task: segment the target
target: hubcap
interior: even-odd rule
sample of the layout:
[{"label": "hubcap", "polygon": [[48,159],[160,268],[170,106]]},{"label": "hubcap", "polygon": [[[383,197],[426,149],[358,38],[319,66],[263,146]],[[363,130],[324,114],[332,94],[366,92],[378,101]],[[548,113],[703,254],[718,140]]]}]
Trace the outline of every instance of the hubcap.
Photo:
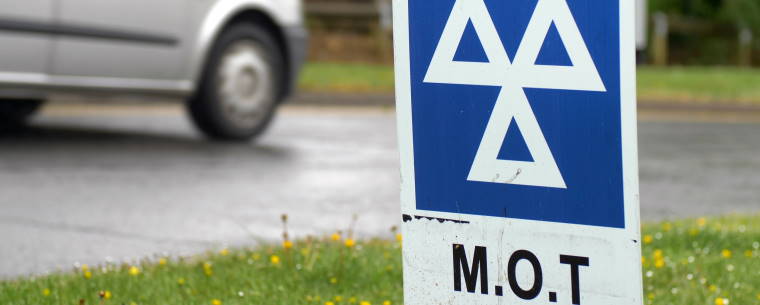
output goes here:
[{"label": "hubcap", "polygon": [[240,127],[252,128],[258,125],[266,116],[274,100],[273,87],[274,81],[271,77],[271,67],[265,57],[265,53],[258,44],[252,41],[240,41],[230,46],[222,57],[218,75],[218,94],[223,113],[227,118]]}]

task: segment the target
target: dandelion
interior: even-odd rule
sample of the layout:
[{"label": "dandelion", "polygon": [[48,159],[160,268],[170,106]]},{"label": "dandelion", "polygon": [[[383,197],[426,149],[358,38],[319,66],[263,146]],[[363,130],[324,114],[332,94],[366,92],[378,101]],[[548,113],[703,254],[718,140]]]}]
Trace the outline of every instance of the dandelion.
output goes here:
[{"label": "dandelion", "polygon": [[384,305],[392,305],[391,301],[387,300],[386,300],[381,304]]},{"label": "dandelion", "polygon": [[665,260],[661,258],[655,260],[655,267],[657,268],[661,268],[665,266]]},{"label": "dandelion", "polygon": [[286,239],[283,243],[283,248],[287,250],[292,248],[293,247],[293,243],[291,241],[287,240]]},{"label": "dandelion", "polygon": [[716,298],[715,301],[715,305],[727,305],[729,304],[729,300],[726,298]]},{"label": "dandelion", "polygon": [[329,280],[330,283],[333,284],[337,284],[338,280],[336,277],[331,277]]},{"label": "dandelion", "polygon": [[132,276],[136,276],[140,274],[140,270],[139,268],[135,266],[131,266],[128,271],[128,274]]},{"label": "dandelion", "polygon": [[662,227],[663,231],[668,232],[672,229],[672,224],[668,222],[667,222],[662,225]]},{"label": "dandelion", "polygon": [[163,258],[160,258],[158,262],[160,266],[162,266],[166,265],[168,261],[166,260],[168,259],[161,257]]},{"label": "dandelion", "polygon": [[396,241],[401,242],[403,238],[402,235],[403,234],[398,233],[394,236],[396,237]]},{"label": "dandelion", "polygon": [[721,256],[724,258],[731,258],[732,256],[732,251],[728,250],[729,249],[724,249],[723,251],[722,249]]},{"label": "dandelion", "polygon": [[651,235],[645,235],[643,238],[644,245],[645,244],[651,244],[653,241],[653,236]]},{"label": "dandelion", "polygon": [[[51,294],[51,290],[47,288],[46,288],[42,290],[42,295],[47,297],[48,296]],[[760,299],[760,294],[759,297]]]},{"label": "dandelion", "polygon": [[224,248],[219,251],[219,254],[223,256],[227,256],[229,253],[229,249],[225,248]]},{"label": "dandelion", "polygon": [[655,294],[650,292],[651,293],[648,293],[647,297],[649,300],[653,300],[655,298]]},{"label": "dandelion", "polygon": [[112,293],[108,290],[104,290],[106,291],[99,291],[98,296],[102,299],[103,299],[107,300],[112,298]]},{"label": "dandelion", "polygon": [[89,270],[89,266],[86,264],[82,264],[81,269],[82,272],[85,272]]},{"label": "dandelion", "polygon": [[177,279],[177,284],[181,286],[185,284],[186,282],[186,280],[182,277],[181,277]]},{"label": "dandelion", "polygon": [[276,255],[272,255],[270,258],[270,262],[274,265],[278,265],[280,262],[280,258]]},{"label": "dandelion", "polygon": [[323,304],[326,305],[335,305],[335,303],[331,301],[327,301]]},{"label": "dandelion", "polygon": [[663,256],[663,251],[659,249],[656,249],[653,253],[653,257],[656,258],[662,258]]},{"label": "dandelion", "polygon": [[346,239],[345,242],[345,246],[349,248],[353,247],[355,245],[355,241],[352,239]]},{"label": "dandelion", "polygon": [[341,235],[338,233],[333,233],[331,236],[331,240],[334,241],[339,241],[341,239]]},{"label": "dandelion", "polygon": [[371,303],[367,301],[362,301],[358,304],[361,305],[371,305]]},{"label": "dandelion", "polygon": [[205,275],[210,277],[211,275],[212,277],[213,273],[212,264],[209,262],[204,262],[202,266],[203,266],[203,270]]},{"label": "dandelion", "polygon": [[697,225],[700,227],[704,227],[707,223],[707,219],[705,217],[701,217],[696,220]]},{"label": "dandelion", "polygon": [[343,298],[342,296],[338,295],[334,297],[335,302],[342,302]]},{"label": "dandelion", "polygon": [[92,272],[88,270],[83,273],[83,277],[86,279],[90,279],[92,276]]},{"label": "dandelion", "polygon": [[222,301],[218,299],[212,299],[211,302],[212,305],[222,305]]},{"label": "dandelion", "polygon": [[641,260],[642,265],[646,265],[647,264],[647,260],[645,256],[644,258],[642,255]]},{"label": "dandelion", "polygon": [[354,297],[350,297],[348,301],[348,302],[352,304],[357,302],[357,299]]},{"label": "dandelion", "polygon": [[715,285],[709,285],[708,288],[709,291],[714,292],[717,290],[717,286]]}]

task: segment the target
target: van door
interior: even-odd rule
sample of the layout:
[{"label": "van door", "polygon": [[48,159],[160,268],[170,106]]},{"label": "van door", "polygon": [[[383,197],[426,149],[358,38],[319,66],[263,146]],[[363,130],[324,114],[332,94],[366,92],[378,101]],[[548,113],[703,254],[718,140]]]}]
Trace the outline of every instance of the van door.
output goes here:
[{"label": "van door", "polygon": [[183,38],[187,29],[187,0],[57,0],[60,6],[56,16],[59,24],[70,35],[61,35],[54,44],[52,74],[59,76],[114,78],[118,81],[135,83],[136,79],[147,81],[175,80],[180,76],[181,64],[186,53],[187,45]]},{"label": "van door", "polygon": [[52,40],[51,30],[53,25],[53,0],[0,0],[0,82],[31,80],[42,80],[42,75],[47,72]]}]

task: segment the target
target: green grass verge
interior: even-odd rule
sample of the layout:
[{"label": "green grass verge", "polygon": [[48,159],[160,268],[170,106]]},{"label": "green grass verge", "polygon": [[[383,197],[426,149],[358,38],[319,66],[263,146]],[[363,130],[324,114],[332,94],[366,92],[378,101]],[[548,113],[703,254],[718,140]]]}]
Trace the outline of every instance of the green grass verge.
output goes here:
[{"label": "green grass verge", "polygon": [[[184,259],[160,259],[135,265],[110,265],[33,278],[28,277],[0,282],[0,304],[11,305],[84,304],[119,305],[144,304],[203,304],[207,305],[254,304],[346,304],[366,305],[401,304],[402,298],[400,242],[384,240],[361,241],[348,248],[344,242],[325,237],[297,242],[289,249],[273,246],[244,250],[227,250]],[[690,220],[644,225],[643,232],[644,295],[647,304],[723,305],[727,299],[730,304],[760,304],[760,216],[732,216],[719,218]]]},{"label": "green grass verge", "polygon": [[386,93],[393,92],[394,88],[394,74],[393,67],[389,66],[365,64],[323,63],[309,63],[303,69],[299,85],[302,90],[309,92],[361,93]]},{"label": "green grass verge", "polygon": [[[760,104],[760,69],[745,69],[726,67],[707,68],[703,67],[671,67],[667,68],[639,67],[638,72],[638,87],[639,99],[651,102],[680,103],[703,103]],[[394,84],[393,68],[389,66],[362,64],[334,63],[311,63],[305,66],[300,84],[301,89],[308,92],[369,93],[386,93],[393,92]]]},{"label": "green grass verge", "polygon": [[760,104],[760,69],[746,69],[723,67],[706,68],[702,67],[678,67],[664,68],[642,67],[638,69],[638,89],[640,100],[689,103],[725,103]]}]

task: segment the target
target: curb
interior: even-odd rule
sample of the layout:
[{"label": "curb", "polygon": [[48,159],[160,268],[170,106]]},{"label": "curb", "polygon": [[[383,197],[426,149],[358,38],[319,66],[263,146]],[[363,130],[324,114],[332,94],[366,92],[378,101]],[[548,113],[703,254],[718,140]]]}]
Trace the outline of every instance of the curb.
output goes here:
[{"label": "curb", "polygon": [[[298,105],[321,106],[350,106],[355,107],[359,106],[374,107],[395,107],[395,97],[393,94],[381,93],[370,93],[366,94],[356,93],[304,93],[297,93],[290,99],[288,103]],[[723,112],[760,113],[760,105],[732,104],[728,103],[722,104],[695,104],[677,103],[665,101],[647,100],[641,100],[638,104],[638,110],[657,111],[674,111],[697,112]]]}]

